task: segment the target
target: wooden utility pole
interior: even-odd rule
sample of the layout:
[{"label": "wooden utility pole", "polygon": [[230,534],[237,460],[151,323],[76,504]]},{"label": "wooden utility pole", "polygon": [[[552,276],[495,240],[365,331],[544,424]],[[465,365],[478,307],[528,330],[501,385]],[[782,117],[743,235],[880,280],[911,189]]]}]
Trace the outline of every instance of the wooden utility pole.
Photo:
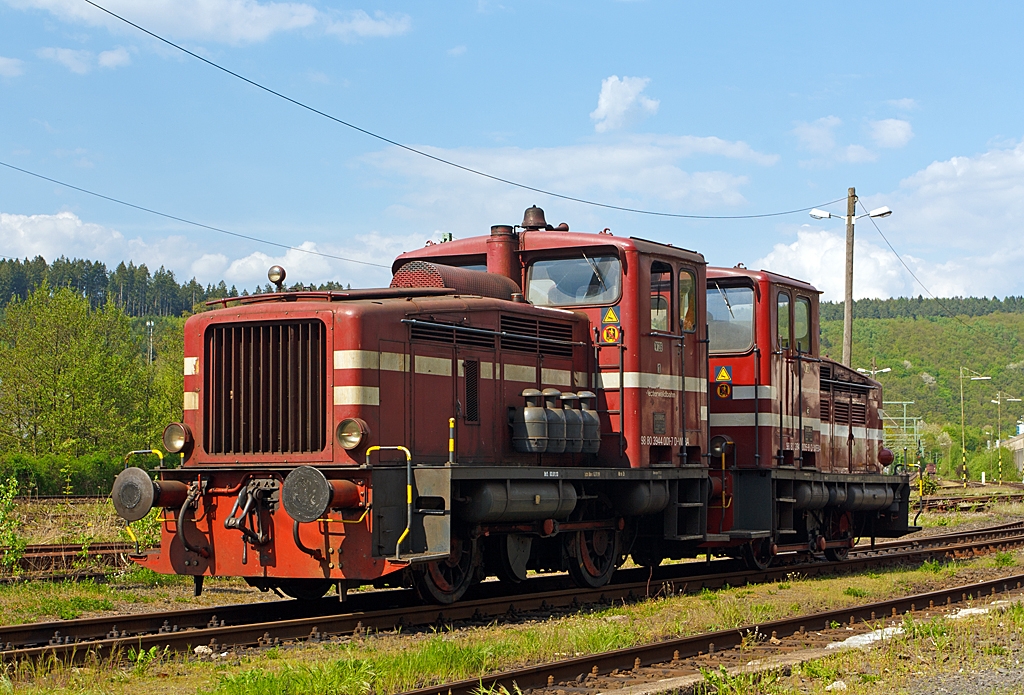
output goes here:
[{"label": "wooden utility pole", "polygon": [[842,358],[842,363],[849,368],[852,363],[852,334],[853,312],[853,270],[854,248],[854,224],[857,198],[854,187],[850,187],[848,191],[846,227],[845,297],[844,308],[844,324]]}]

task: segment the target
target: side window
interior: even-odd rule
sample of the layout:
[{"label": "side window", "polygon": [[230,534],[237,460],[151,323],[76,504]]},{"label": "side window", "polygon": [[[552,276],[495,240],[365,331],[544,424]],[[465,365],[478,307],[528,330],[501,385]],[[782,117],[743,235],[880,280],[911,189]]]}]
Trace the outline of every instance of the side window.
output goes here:
[{"label": "side window", "polygon": [[681,269],[679,273],[679,300],[680,330],[684,332],[691,332],[695,330],[696,292],[696,285],[694,273],[691,270]]},{"label": "side window", "polygon": [[811,342],[810,299],[798,296],[796,299],[794,309],[794,339],[796,348],[799,352],[808,353],[811,351]]},{"label": "side window", "polygon": [[788,293],[780,292],[777,299],[777,344],[779,349],[789,349],[791,346],[790,331],[790,297]]},{"label": "side window", "polygon": [[656,261],[651,265],[650,292],[651,331],[669,332],[669,318],[671,307],[672,277],[672,269],[668,264]]}]

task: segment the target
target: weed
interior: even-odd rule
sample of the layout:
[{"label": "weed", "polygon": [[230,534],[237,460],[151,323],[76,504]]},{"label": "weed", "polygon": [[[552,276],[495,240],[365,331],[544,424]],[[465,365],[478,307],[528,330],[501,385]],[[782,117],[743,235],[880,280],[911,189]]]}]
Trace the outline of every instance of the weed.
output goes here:
[{"label": "weed", "polygon": [[783,590],[791,588],[791,583],[787,581],[783,581],[778,583],[777,586],[779,590]]},{"label": "weed", "polygon": [[169,649],[165,647],[163,652],[159,651],[157,646],[153,646],[148,650],[140,648],[137,652],[134,648],[129,648],[128,659],[133,665],[133,672],[138,673],[144,672],[152,662],[156,661],[165,655]]},{"label": "weed", "polygon": [[778,681],[778,673],[768,672],[730,675],[724,666],[719,666],[718,670],[701,668],[701,673],[704,679],[694,690],[699,695],[748,695],[767,692]]},{"label": "weed", "polygon": [[14,499],[18,492],[18,483],[16,478],[10,477],[6,483],[0,482],[0,545],[3,549],[3,554],[0,558],[0,564],[6,571],[17,572],[19,568],[19,562],[24,552],[26,542],[19,532],[19,521],[14,510],[15,505]]},{"label": "weed", "polygon": [[719,598],[718,593],[709,589],[705,587],[700,590],[699,599],[710,602],[716,602]]},{"label": "weed", "polygon": [[803,674],[814,679],[826,680],[829,682],[835,681],[839,676],[838,668],[834,664],[824,660],[814,660],[804,664],[799,668]]},{"label": "weed", "polygon": [[837,621],[834,620],[830,622],[830,628],[834,630],[834,629],[838,629],[842,625]]},{"label": "weed", "polygon": [[860,598],[865,597],[870,593],[866,590],[854,587],[847,587],[843,592],[845,595]]},{"label": "weed", "polygon": [[995,554],[993,560],[995,567],[1002,568],[1015,566],[1017,562],[1016,558],[1012,552],[1000,551]]},{"label": "weed", "polygon": [[938,573],[942,569],[942,565],[939,561],[935,560],[927,560],[922,563],[921,568],[924,571],[932,573]]}]

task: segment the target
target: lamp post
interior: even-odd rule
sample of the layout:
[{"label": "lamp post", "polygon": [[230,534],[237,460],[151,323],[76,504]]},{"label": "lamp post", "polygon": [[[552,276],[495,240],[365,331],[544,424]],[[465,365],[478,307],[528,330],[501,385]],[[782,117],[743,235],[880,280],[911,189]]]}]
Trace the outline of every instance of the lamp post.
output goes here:
[{"label": "lamp post", "polygon": [[965,442],[964,405],[964,379],[965,371],[968,375],[970,381],[992,380],[990,376],[985,376],[968,368],[961,366],[959,371],[960,385],[961,427],[961,437],[962,465],[961,470],[963,487],[967,488],[967,471]]},{"label": "lamp post", "polygon": [[[848,189],[846,224],[846,252],[845,275],[844,326],[842,364],[848,367],[851,365],[852,353],[853,290],[854,225],[856,220],[864,217],[881,218],[891,215],[892,211],[887,207],[881,207],[859,216],[855,215],[857,198],[854,187]],[[810,216],[815,219],[840,218],[840,216],[815,208],[810,211]]]},{"label": "lamp post", "polygon": [[1007,396],[998,390],[996,399],[990,402],[997,404],[997,443],[998,465],[998,475],[999,485],[1002,485],[1002,476],[1001,439],[1001,404],[1004,400],[1008,402],[1021,402],[1023,399]]}]

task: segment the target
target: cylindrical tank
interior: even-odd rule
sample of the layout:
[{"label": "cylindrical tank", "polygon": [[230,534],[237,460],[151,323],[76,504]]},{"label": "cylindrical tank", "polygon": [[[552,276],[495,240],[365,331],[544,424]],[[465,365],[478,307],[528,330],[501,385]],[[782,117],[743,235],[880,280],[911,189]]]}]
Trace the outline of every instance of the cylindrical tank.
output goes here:
[{"label": "cylindrical tank", "polygon": [[547,447],[548,439],[548,418],[546,409],[541,405],[542,392],[538,389],[528,388],[523,391],[521,395],[525,398],[525,407],[517,408],[513,416],[513,444],[516,451],[522,453],[544,453]]},{"label": "cylindrical tank", "polygon": [[620,481],[611,487],[612,498],[617,513],[627,516],[636,516],[653,514],[662,511],[668,505],[669,499],[668,481]]},{"label": "cylindrical tank", "polygon": [[815,510],[824,508],[829,502],[830,496],[829,491],[824,482],[802,482],[795,485],[794,492],[795,501],[794,508],[798,510],[805,510],[803,509]]},{"label": "cylindrical tank", "polygon": [[582,391],[577,394],[581,402],[581,416],[583,424],[583,453],[594,454],[599,453],[601,442],[600,421],[595,409],[596,394],[589,391]]},{"label": "cylindrical tank", "polygon": [[521,269],[516,253],[518,240],[512,227],[507,225],[496,225],[491,227],[491,236],[486,241],[487,261],[487,273],[509,278],[519,286],[521,281]]},{"label": "cylindrical tank", "polygon": [[895,498],[893,489],[887,485],[851,484],[848,488],[848,496],[844,508],[853,511],[872,511],[882,509],[891,505]]},{"label": "cylindrical tank", "polygon": [[547,444],[546,453],[553,454],[559,454],[564,452],[566,448],[565,426],[566,422],[565,413],[560,404],[561,391],[554,388],[548,388],[543,390],[542,394],[544,398],[547,417]]},{"label": "cylindrical tank", "polygon": [[512,522],[550,519],[565,520],[574,509],[577,501],[576,491],[570,483],[527,481],[493,481],[477,483],[464,489],[453,507],[458,520],[470,523]]},{"label": "cylindrical tank", "polygon": [[569,453],[581,453],[583,449],[583,421],[581,411],[574,406],[579,399],[577,394],[570,392],[563,392],[560,397],[565,417],[566,446],[565,451]]}]

